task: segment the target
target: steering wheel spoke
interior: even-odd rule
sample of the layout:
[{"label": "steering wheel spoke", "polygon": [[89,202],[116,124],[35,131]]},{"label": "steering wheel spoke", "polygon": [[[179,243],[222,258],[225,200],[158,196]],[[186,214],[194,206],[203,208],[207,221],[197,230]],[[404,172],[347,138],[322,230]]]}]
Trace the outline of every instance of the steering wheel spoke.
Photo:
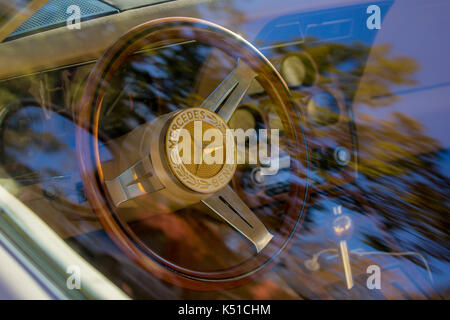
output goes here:
[{"label": "steering wheel spoke", "polygon": [[154,170],[148,155],[141,160],[122,172],[119,176],[111,180],[105,180],[105,184],[107,188],[115,206],[117,207],[121,204],[132,199],[158,191],[165,187],[154,173]]},{"label": "steering wheel spoke", "polygon": [[201,107],[211,110],[219,114],[225,122],[228,122],[236,109],[248,90],[252,82],[257,75],[251,68],[240,59],[237,60],[237,65],[233,70],[207,98],[201,105]]},{"label": "steering wheel spoke", "polygon": [[253,212],[229,186],[227,186],[209,198],[202,200],[203,203],[250,241],[252,242],[258,253],[269,243],[273,236],[267,229],[257,216]]}]

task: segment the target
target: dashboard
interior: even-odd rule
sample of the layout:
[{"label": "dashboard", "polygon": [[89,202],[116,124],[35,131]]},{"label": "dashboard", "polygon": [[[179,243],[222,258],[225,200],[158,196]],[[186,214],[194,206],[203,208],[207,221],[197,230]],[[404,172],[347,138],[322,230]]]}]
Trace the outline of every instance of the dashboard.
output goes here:
[{"label": "dashboard", "polygon": [[[450,65],[444,54],[449,44],[442,41],[448,22],[443,12],[450,6],[446,1],[371,1],[381,10],[381,30],[366,27],[368,1],[346,1],[338,5],[329,1],[284,1],[282,6],[269,1],[179,1],[126,9],[112,2],[106,12],[86,18],[78,31],[61,26],[14,35],[0,46],[0,105],[0,184],[27,206],[79,254],[132,298],[145,299],[449,299],[448,225],[450,145],[447,132]],[[252,81],[226,124],[232,129],[254,130],[261,139],[261,129],[280,129],[280,159],[276,173],[262,174],[267,167],[263,162],[239,164],[228,184],[275,238],[261,253],[247,239],[223,220],[221,214],[211,214],[207,200],[181,207],[153,184],[155,195],[137,197],[114,207],[114,221],[123,221],[138,246],[147,248],[150,262],[164,265],[165,270],[191,270],[187,282],[157,274],[129,255],[105,227],[80,162],[79,141],[82,102],[108,54],[107,50],[130,29],[154,18],[179,16],[200,18],[229,29],[250,42],[278,72],[293,104],[286,117],[263,81]],[[220,49],[193,39],[134,50],[115,67],[113,76],[102,78],[101,105],[83,132],[93,148],[99,167],[90,178],[110,182],[140,160],[149,140],[154,142],[160,119],[202,104],[235,68],[235,61]],[[244,280],[225,285],[227,277],[209,279],[210,287],[189,282],[196,274],[217,274],[257,259],[262,255],[271,256]],[[422,44],[411,43],[409,26],[421,36]],[[298,141],[292,138],[286,121],[294,121]],[[251,136],[243,144],[247,155],[258,152],[250,148]],[[402,18],[417,21],[425,15],[417,26],[399,22]],[[369,279],[377,272],[381,274],[380,283]],[[303,191],[294,195],[294,185]],[[199,36],[186,32],[185,37]]]}]

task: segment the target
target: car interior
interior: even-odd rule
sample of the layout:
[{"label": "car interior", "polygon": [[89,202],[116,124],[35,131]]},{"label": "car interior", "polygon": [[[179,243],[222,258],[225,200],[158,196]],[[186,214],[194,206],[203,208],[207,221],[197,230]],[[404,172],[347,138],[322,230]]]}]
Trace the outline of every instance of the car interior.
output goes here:
[{"label": "car interior", "polygon": [[[0,1],[0,39],[0,185],[5,196],[0,199],[0,240],[7,239],[64,297],[109,297],[95,294],[95,286],[87,285],[78,292],[66,289],[67,264],[79,264],[131,299],[448,299],[450,295],[449,258],[450,142],[448,132],[450,89],[450,63],[446,54],[450,49],[447,39],[449,2],[444,0],[346,0],[342,1],[256,0],[70,0],[24,1]],[[197,112],[205,112],[211,127],[255,133],[242,139],[243,158],[259,155],[259,160],[227,165],[178,165],[170,159],[169,141],[171,128],[187,117],[198,117]],[[379,8],[380,28],[370,28],[368,6]],[[266,139],[268,150],[251,144]],[[271,159],[269,151],[278,151],[278,160]],[[371,280],[376,272],[382,274],[379,282]],[[68,23],[79,12],[79,23]],[[49,232],[46,242],[35,240]],[[260,156],[266,150],[268,165]],[[275,129],[279,137],[269,136]]]}]

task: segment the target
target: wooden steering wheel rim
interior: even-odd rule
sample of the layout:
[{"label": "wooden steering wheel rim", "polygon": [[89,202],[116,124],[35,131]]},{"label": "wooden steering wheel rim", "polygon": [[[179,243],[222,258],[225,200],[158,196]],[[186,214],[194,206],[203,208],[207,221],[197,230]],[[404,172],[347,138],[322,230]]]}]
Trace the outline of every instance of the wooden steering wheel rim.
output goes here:
[{"label": "wooden steering wheel rim", "polygon": [[[161,279],[175,285],[196,290],[214,290],[235,287],[249,280],[275,261],[280,252],[285,248],[303,220],[308,196],[308,155],[306,141],[300,122],[300,115],[291,98],[288,88],[274,67],[255,47],[238,35],[220,26],[200,19],[181,17],[156,19],[142,24],[130,30],[106,51],[97,62],[90,74],[78,108],[76,139],[77,158],[80,168],[81,176],[88,200],[103,227],[110,237],[127,256],[147,271]],[[130,228],[116,213],[116,209],[111,203],[105,184],[100,160],[98,144],[98,131],[101,106],[110,79],[128,57],[143,47],[176,39],[195,40],[201,43],[218,48],[233,57],[242,59],[246,63],[258,74],[258,81],[274,101],[278,114],[286,129],[286,135],[292,143],[289,152],[291,159],[291,174],[295,174],[303,183],[292,183],[289,193],[289,202],[286,207],[283,223],[278,233],[267,247],[256,256],[236,266],[221,271],[203,272],[189,270],[173,264],[159,256],[141,242]]]}]

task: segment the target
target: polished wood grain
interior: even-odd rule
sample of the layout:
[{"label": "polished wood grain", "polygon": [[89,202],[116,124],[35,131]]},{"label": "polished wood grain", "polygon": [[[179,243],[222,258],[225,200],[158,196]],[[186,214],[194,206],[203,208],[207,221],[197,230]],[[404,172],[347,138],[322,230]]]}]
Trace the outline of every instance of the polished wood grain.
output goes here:
[{"label": "polished wood grain", "polygon": [[[308,153],[301,125],[301,117],[291,98],[289,90],[271,63],[253,46],[239,36],[224,28],[209,22],[193,18],[175,17],[153,20],[133,28],[104,53],[91,72],[79,105],[78,124],[76,135],[77,157],[81,171],[81,175],[88,199],[103,227],[115,243],[132,260],[150,273],[172,284],[195,290],[211,290],[235,287],[253,278],[274,262],[281,251],[286,248],[305,215],[308,191],[307,184],[297,181],[306,181]],[[218,271],[209,272],[193,270],[174,264],[151,250],[119,216],[106,191],[103,172],[98,149],[99,119],[103,98],[108,89],[108,83],[126,59],[139,50],[180,40],[193,40],[219,49],[236,59],[240,58],[256,72],[258,81],[266,91],[276,107],[276,111],[283,124],[290,143],[288,152],[291,158],[291,173],[299,177],[290,187],[282,224],[278,229],[270,245],[252,258],[233,267]]]}]

